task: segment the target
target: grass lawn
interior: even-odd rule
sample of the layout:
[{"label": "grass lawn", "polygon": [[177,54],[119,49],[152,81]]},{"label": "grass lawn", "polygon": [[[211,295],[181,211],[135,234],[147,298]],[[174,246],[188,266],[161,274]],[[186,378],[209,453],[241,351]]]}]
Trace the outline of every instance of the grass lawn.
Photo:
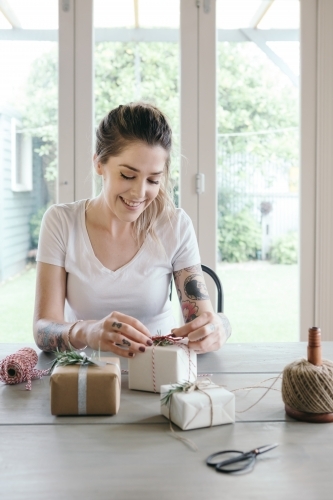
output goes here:
[{"label": "grass lawn", "polygon": [[233,334],[228,342],[242,342],[299,341],[299,334],[298,265],[281,265],[271,264],[266,261],[255,261],[239,264],[219,264],[218,273],[223,286],[225,300],[224,311],[233,326]]},{"label": "grass lawn", "polygon": [[29,266],[23,273],[0,285],[0,319],[1,323],[0,338],[0,342],[34,342],[32,328],[33,311],[35,294],[35,276],[36,274],[34,266]]},{"label": "grass lawn", "polygon": [[[233,334],[229,342],[246,342],[295,341],[299,340],[298,315],[298,265],[273,265],[266,262],[257,261],[238,264],[218,264],[218,272],[223,285],[225,301],[224,309],[233,327]],[[32,325],[32,320],[35,291],[35,267],[30,267],[20,275],[0,285],[0,317],[1,323],[0,342],[33,342]],[[173,308],[177,310],[177,294],[173,292]]]}]

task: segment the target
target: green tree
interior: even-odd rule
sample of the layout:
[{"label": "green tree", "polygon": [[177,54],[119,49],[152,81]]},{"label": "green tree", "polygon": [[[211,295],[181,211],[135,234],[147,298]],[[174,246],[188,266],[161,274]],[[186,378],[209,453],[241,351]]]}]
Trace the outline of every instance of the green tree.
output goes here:
[{"label": "green tree", "polygon": [[[231,153],[246,152],[255,155],[263,161],[268,159],[273,162],[279,159],[296,161],[298,156],[298,91],[282,73],[254,44],[249,42],[234,44],[225,42],[218,45],[218,73],[217,78],[218,100],[217,112],[218,134],[237,134],[223,136],[223,150]],[[268,133],[279,129],[280,133]]]}]

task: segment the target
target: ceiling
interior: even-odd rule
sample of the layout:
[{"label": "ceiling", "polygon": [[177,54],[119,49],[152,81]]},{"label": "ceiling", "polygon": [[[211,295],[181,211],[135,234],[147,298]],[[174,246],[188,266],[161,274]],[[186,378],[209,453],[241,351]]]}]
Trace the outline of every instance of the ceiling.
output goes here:
[{"label": "ceiling", "polygon": [[[298,86],[299,62],[299,29],[300,13],[299,0],[216,0],[217,33],[218,41],[245,42],[254,42],[281,71],[287,75],[294,85]],[[181,0],[94,0],[94,33],[96,42],[107,41],[118,41],[127,42],[131,41],[144,42],[179,42],[180,6]],[[58,37],[58,0],[0,0],[0,40],[41,41],[56,41]],[[192,0],[202,2],[207,8],[212,0]],[[60,0],[65,4],[71,0]]]},{"label": "ceiling", "polygon": [[[96,28],[164,28],[175,29],[179,28],[179,22],[180,0],[94,0],[94,24]],[[217,0],[217,29],[229,29],[254,28],[262,30],[275,29],[299,29],[299,0]],[[58,0],[0,0],[0,29],[58,29]]]}]

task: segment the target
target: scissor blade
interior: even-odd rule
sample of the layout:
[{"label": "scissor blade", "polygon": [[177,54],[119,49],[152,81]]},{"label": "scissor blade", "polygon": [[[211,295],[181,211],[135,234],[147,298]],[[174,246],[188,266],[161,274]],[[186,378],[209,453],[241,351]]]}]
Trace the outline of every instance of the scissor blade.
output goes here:
[{"label": "scissor blade", "polygon": [[277,447],[278,445],[278,443],[275,443],[271,445],[266,445],[259,447],[254,450],[253,451],[257,454],[261,454],[269,451]]}]

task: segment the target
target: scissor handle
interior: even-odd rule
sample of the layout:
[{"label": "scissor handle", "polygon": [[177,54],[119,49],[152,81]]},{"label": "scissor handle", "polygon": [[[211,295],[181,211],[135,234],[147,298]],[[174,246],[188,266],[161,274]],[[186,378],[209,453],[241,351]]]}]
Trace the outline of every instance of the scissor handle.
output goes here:
[{"label": "scissor handle", "polygon": [[[242,456],[234,457],[216,464],[215,468],[218,472],[231,473],[239,472],[251,468],[252,470],[256,457],[256,453],[249,452],[241,455]],[[231,465],[239,462],[243,462],[246,461],[246,464],[242,465],[237,468],[227,468]]]},{"label": "scissor handle", "polygon": [[[238,450],[226,450],[224,451],[215,453],[209,456],[206,460],[206,464],[216,469],[216,471],[224,473],[234,473],[244,471],[250,468],[252,469],[256,458],[256,453],[252,451],[245,453]],[[226,454],[233,454],[231,453],[238,455],[231,458],[224,460],[216,461],[216,457],[219,457]],[[230,465],[243,462],[246,461],[246,463],[241,465],[237,468],[229,468]]]},{"label": "scissor handle", "polygon": [[[224,450],[226,451],[217,452],[213,454],[210,455],[206,460],[206,464],[209,466],[216,467],[217,463],[218,464],[222,462],[214,462],[213,459],[215,457],[229,453],[236,453],[240,455],[244,455],[244,453],[238,450]],[[238,457],[234,457],[236,458],[240,459]]]}]

